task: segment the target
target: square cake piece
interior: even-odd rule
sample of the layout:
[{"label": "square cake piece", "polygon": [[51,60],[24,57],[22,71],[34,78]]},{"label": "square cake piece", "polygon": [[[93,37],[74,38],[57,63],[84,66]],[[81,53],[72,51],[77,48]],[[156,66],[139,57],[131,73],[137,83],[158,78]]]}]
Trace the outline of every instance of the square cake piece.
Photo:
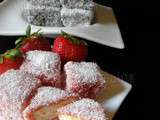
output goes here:
[{"label": "square cake piece", "polygon": [[27,1],[31,4],[35,6],[46,6],[59,7],[57,8],[61,7],[61,5],[60,0],[24,0]]},{"label": "square cake piece", "polygon": [[106,83],[106,82],[102,74],[101,74],[99,66],[95,63],[89,62],[79,62],[81,63],[75,62],[69,62],[65,64],[64,69],[66,76],[66,90],[71,91],[75,93],[78,93],[81,97],[90,98],[96,98],[101,92],[105,87]]},{"label": "square cake piece", "polygon": [[57,113],[57,109],[63,106],[73,102],[79,99],[80,98],[76,95],[60,89],[52,87],[42,87],[40,88],[39,88],[37,93],[33,99],[31,101],[30,105],[23,111],[23,115],[25,119],[26,120],[54,120],[58,119]]},{"label": "square cake piece", "polygon": [[24,120],[22,114],[22,112],[26,107],[29,103],[31,99],[35,93],[38,87],[42,86],[41,85],[40,81],[37,79],[32,75],[22,71],[16,70],[8,70],[8,71],[1,75],[0,78],[0,114],[4,119],[5,120]]},{"label": "square cake piece", "polygon": [[43,85],[58,87],[62,87],[62,82],[60,74],[61,72],[61,63],[59,55],[56,53],[51,52],[47,51],[43,51],[35,50],[34,51],[30,51],[26,53],[25,60],[22,64],[20,68],[22,70],[34,75],[35,77],[40,79]]},{"label": "square cake piece", "polygon": [[25,6],[23,8],[22,14],[22,18],[29,23],[34,25],[41,26],[53,26],[57,27],[62,26],[61,19],[60,11],[62,9],[58,7],[49,6],[45,6],[39,5],[35,6],[28,2],[26,2]]},{"label": "square cake piece", "polygon": [[59,120],[108,120],[108,119],[105,114],[105,112],[101,105],[97,102],[91,99],[82,99],[78,101],[77,101],[63,107],[58,109],[57,111],[58,111]]},{"label": "square cake piece", "polygon": [[73,9],[77,8],[78,10],[78,8],[83,9],[89,10],[93,10],[94,6],[94,4],[93,0],[60,0],[61,3],[64,8]]},{"label": "square cake piece", "polygon": [[94,12],[91,10],[78,9],[76,8],[77,9],[72,9],[62,8],[61,13],[61,20],[64,26],[71,26],[69,27],[74,26],[83,26],[81,25],[87,26],[91,24],[93,20],[94,16]]}]

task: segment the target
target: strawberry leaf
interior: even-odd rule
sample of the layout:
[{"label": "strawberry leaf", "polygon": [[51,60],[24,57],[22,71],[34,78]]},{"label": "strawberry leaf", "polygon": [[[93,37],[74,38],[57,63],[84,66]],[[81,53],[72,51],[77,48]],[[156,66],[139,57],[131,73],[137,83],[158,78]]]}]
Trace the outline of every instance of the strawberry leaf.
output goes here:
[{"label": "strawberry leaf", "polygon": [[10,54],[6,54],[5,57],[6,58],[13,60],[15,60],[15,57],[14,56]]},{"label": "strawberry leaf", "polygon": [[22,37],[18,38],[15,42],[15,45],[17,45],[21,43],[24,39],[24,37]]},{"label": "strawberry leaf", "polygon": [[4,56],[0,55],[0,64],[3,63],[3,57]]},{"label": "strawberry leaf", "polygon": [[38,36],[42,33],[40,33],[41,29],[42,28],[39,29],[35,32],[30,35],[32,36]]},{"label": "strawberry leaf", "polygon": [[26,36],[30,36],[31,34],[31,26],[29,26],[31,25],[27,26],[26,32]]},{"label": "strawberry leaf", "polygon": [[12,49],[8,51],[4,54],[4,57],[10,59],[15,60],[17,56],[18,57],[21,56],[21,53],[19,49]]},{"label": "strawberry leaf", "polygon": [[15,48],[18,49],[22,46],[23,42],[20,42],[22,43],[17,44]]},{"label": "strawberry leaf", "polygon": [[67,33],[63,31],[61,31],[61,33],[64,37],[65,38],[69,40],[74,44],[78,45],[82,42],[80,40],[74,37]]},{"label": "strawberry leaf", "polygon": [[[30,38],[34,37],[38,37],[41,36],[41,31],[40,33],[41,29],[39,29],[35,32],[31,33],[31,27],[29,24],[26,29],[26,36],[25,37],[21,37],[19,38],[15,41],[16,49],[19,48],[24,44],[26,44],[24,43],[28,40],[30,40]],[[29,39],[27,39],[28,37]]]},{"label": "strawberry leaf", "polygon": [[10,50],[9,54],[13,56],[20,56],[21,54],[20,50],[18,49],[14,49]]}]

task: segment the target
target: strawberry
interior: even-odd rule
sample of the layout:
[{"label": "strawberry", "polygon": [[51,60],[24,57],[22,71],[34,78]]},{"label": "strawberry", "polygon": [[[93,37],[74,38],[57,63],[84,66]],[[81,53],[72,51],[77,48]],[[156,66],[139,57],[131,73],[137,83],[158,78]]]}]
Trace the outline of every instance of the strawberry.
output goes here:
[{"label": "strawberry", "polygon": [[19,68],[21,65],[23,61],[23,58],[21,53],[20,50],[15,48],[16,49],[13,49],[9,50],[3,54],[0,55],[0,75],[8,70],[13,69],[19,69]]},{"label": "strawberry", "polygon": [[52,50],[54,52],[58,53],[60,56],[63,64],[64,63],[68,61],[78,61],[76,62],[84,61],[86,58],[88,54],[88,50],[87,43],[82,40],[80,40],[62,31],[62,34],[57,37],[54,42],[54,44]]},{"label": "strawberry", "polygon": [[48,40],[39,33],[40,30],[38,30],[38,31],[31,34],[31,26],[28,26],[26,32],[26,37],[21,37],[17,40],[16,41],[15,43],[18,49],[19,48],[23,54],[24,53],[25,53],[32,50],[40,50],[49,51],[51,50],[51,46]]}]

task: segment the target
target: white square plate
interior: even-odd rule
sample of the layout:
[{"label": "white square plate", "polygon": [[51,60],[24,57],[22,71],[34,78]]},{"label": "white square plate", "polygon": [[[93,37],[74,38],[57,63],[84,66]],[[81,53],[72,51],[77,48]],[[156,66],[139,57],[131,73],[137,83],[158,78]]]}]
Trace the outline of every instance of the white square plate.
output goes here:
[{"label": "white square plate", "polygon": [[[54,34],[59,34],[61,30],[65,30],[64,31],[76,36],[80,37],[102,44],[112,47],[122,49],[124,48],[124,44],[122,39],[118,25],[113,12],[112,8],[103,6],[98,4],[96,4],[95,17],[96,15],[96,23],[92,25],[85,27],[84,26],[80,27],[46,27],[32,26],[32,30],[35,31],[40,28],[42,28],[43,32],[43,34],[48,35],[51,37],[56,35]],[[5,3],[0,5],[0,35],[12,36],[17,35],[23,35],[25,34],[25,30],[28,25],[28,23],[23,20],[21,16],[21,13],[24,5],[23,4],[23,0],[6,0],[6,2]]]},{"label": "white square plate", "polygon": [[106,72],[102,72],[107,82],[107,85],[105,90],[104,91],[97,100],[97,101],[101,103],[104,108],[107,112],[107,116],[109,116],[109,120],[113,120],[112,119],[116,113],[122,103],[127,96],[130,91],[131,91],[132,87],[132,85],[126,82],[125,81],[118,78]]},{"label": "white square plate", "polygon": [[[107,112],[107,116],[109,117],[109,120],[113,120],[112,119],[122,103],[132,88],[132,87],[133,86],[128,83],[106,72],[103,72],[105,79],[106,77],[107,84],[106,88],[99,98],[96,100],[101,103],[104,108]],[[5,120],[1,117],[0,115],[0,120]]]}]

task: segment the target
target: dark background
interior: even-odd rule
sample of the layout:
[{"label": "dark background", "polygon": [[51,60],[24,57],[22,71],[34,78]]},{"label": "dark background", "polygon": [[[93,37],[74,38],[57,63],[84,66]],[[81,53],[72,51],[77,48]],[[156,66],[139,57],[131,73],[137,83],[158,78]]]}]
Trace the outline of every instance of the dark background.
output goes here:
[{"label": "dark background", "polygon": [[[110,0],[96,0],[97,2],[107,6],[109,6],[113,7],[114,12],[116,16],[125,45],[125,49],[121,50],[112,48],[88,41],[89,47],[89,55],[88,60],[96,61],[101,67],[103,69],[132,84],[133,85],[133,89],[123,103],[116,115],[114,119],[115,120],[136,120],[138,119],[143,120],[143,114],[144,116],[143,109],[143,96],[144,98],[143,90],[143,86],[142,81],[140,82],[139,83],[136,77],[136,72],[138,68],[136,61],[137,49],[136,42],[139,37],[140,33],[141,35],[141,30],[138,23],[140,22],[139,19],[143,13],[142,14],[143,8],[142,10],[140,3],[137,7],[131,0],[126,1],[114,0],[116,1]],[[4,52],[7,49],[12,48],[14,47],[14,43],[13,41],[19,36],[15,37],[8,37],[0,36],[0,53]],[[52,42],[54,41],[50,39],[51,43]]]}]

